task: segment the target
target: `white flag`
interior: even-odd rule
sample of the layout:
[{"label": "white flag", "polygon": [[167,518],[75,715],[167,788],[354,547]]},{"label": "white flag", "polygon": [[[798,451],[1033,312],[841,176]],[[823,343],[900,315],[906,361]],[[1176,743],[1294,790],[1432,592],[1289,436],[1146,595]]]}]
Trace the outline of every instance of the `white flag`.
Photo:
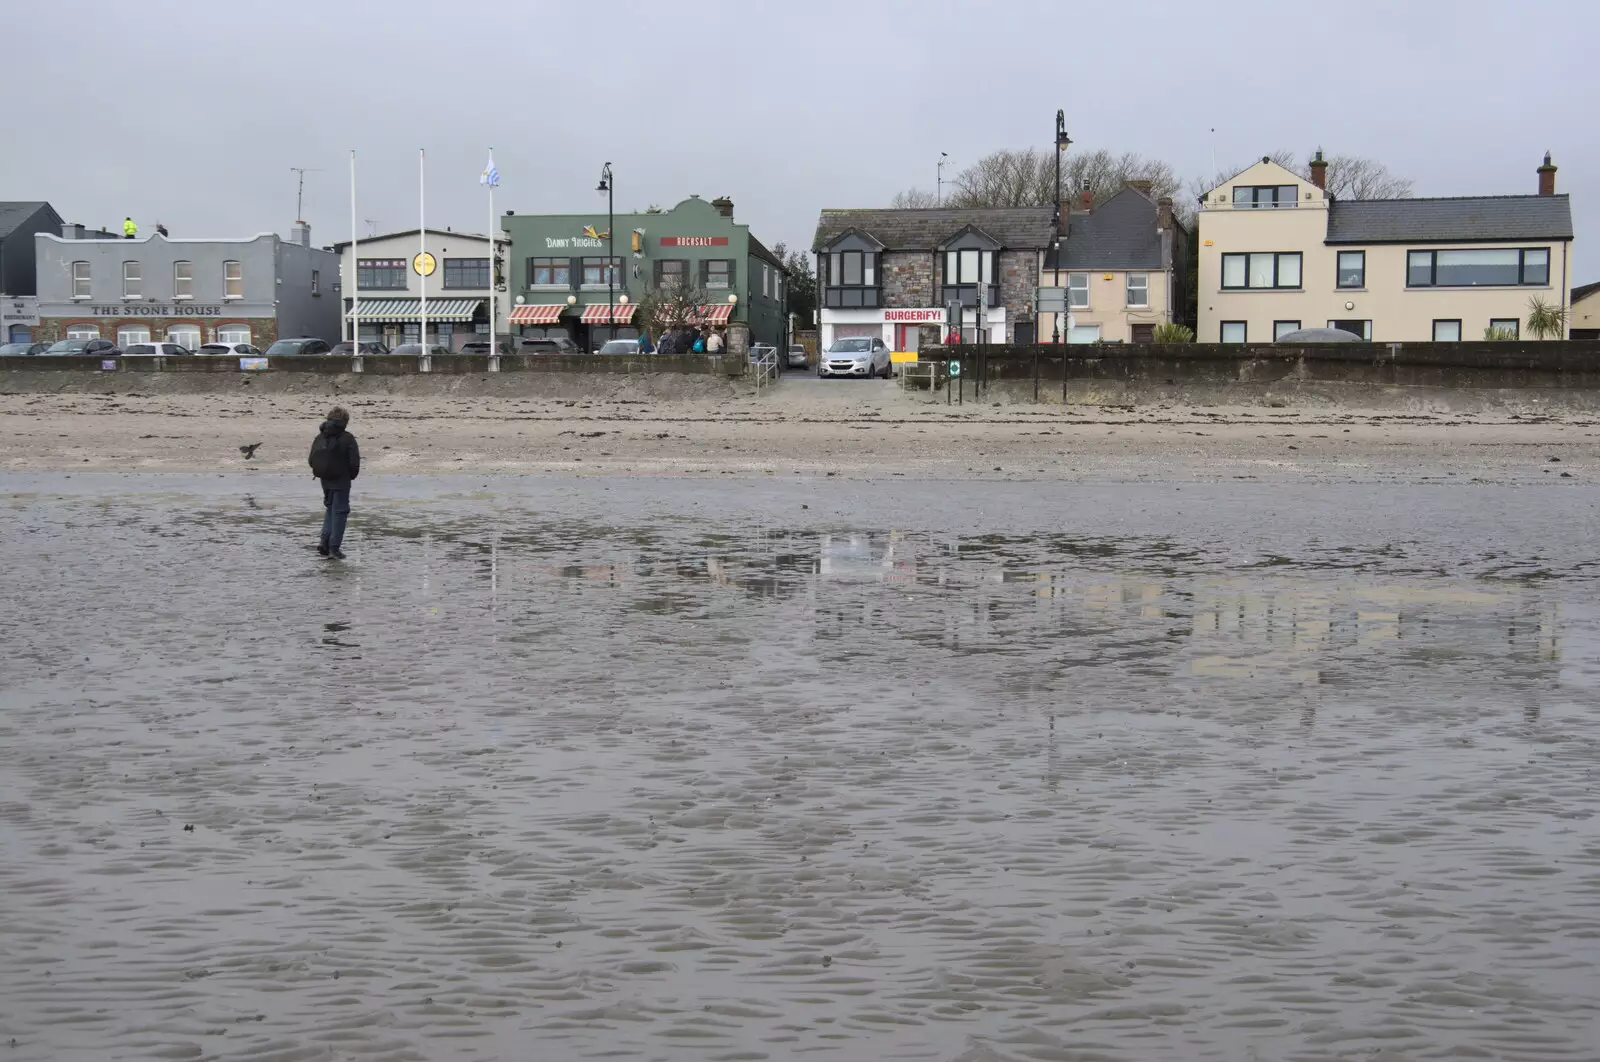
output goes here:
[{"label": "white flag", "polygon": [[480,176],[480,183],[491,188],[499,186],[499,175],[491,154],[485,169]]}]

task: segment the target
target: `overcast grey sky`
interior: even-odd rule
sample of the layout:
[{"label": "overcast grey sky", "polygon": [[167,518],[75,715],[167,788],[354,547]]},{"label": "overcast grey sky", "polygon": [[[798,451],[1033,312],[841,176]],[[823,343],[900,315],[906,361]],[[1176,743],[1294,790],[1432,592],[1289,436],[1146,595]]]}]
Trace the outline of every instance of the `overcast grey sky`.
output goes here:
[{"label": "overcast grey sky", "polygon": [[1573,193],[1578,245],[1574,284],[1600,279],[1600,148],[1592,113],[1600,91],[1600,2],[1585,0],[1353,0],[1313,6],[1245,0],[1082,4],[1045,0],[864,0],[635,2],[254,0],[219,5],[191,0],[14,0],[9,15],[0,199],[49,199],[68,220],[111,225],[130,213],[146,228],[161,219],[176,236],[286,232],[294,216],[295,166],[322,167],[307,175],[305,216],[319,244],[349,238],[348,150],[359,152],[359,213],[385,231],[417,224],[417,147],[428,149],[428,223],[482,231],[488,208],[477,179],[491,144],[502,176],[496,207],[526,213],[604,210],[594,189],[601,163],[613,162],[621,210],[727,193],[761,240],[807,246],[819,208],[884,205],[899,188],[931,185],[941,150],[959,167],[994,149],[1049,145],[1058,106],[1078,147],[1158,155],[1189,176],[1278,149],[1371,155],[1416,181],[1416,195],[1531,194],[1544,150],[1559,164],[1558,190]]}]

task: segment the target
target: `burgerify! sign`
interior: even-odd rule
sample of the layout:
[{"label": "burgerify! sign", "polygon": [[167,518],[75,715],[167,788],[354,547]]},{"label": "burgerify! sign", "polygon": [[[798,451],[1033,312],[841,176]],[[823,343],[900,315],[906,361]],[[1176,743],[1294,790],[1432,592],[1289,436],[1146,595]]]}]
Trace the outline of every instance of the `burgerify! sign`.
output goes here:
[{"label": "burgerify! sign", "polygon": [[943,323],[946,318],[946,311],[940,307],[929,309],[886,309],[884,318],[886,322],[901,323]]}]

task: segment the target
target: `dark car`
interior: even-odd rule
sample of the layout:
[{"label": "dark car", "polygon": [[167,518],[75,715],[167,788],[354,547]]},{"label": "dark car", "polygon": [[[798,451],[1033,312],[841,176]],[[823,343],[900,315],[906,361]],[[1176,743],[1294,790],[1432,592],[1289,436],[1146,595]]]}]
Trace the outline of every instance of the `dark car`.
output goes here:
[{"label": "dark car", "polygon": [[[424,353],[424,347],[420,344],[405,343],[395,348],[389,352],[396,355],[419,356]],[[447,356],[452,353],[448,348],[441,345],[433,344],[428,347],[426,353],[433,356]]]},{"label": "dark car", "polygon": [[[360,343],[360,355],[378,355],[390,353],[390,349],[381,342],[365,342]],[[355,353],[352,341],[343,341],[334,345],[328,353],[338,356],[351,356]]]},{"label": "dark car", "polygon": [[272,344],[265,352],[266,356],[325,355],[330,353],[330,345],[321,339],[303,337],[301,338],[281,339]]},{"label": "dark car", "polygon": [[45,353],[50,345],[42,342],[36,343],[9,343],[0,345],[0,356],[7,355],[37,355]]},{"label": "dark car", "polygon": [[106,357],[118,357],[122,355],[122,350],[109,340],[98,338],[93,339],[69,339],[60,341],[52,345],[45,353],[52,355],[82,355]]},{"label": "dark car", "polygon": [[542,337],[524,336],[514,338],[514,352],[524,354],[572,354],[583,353],[580,347],[567,335]]}]

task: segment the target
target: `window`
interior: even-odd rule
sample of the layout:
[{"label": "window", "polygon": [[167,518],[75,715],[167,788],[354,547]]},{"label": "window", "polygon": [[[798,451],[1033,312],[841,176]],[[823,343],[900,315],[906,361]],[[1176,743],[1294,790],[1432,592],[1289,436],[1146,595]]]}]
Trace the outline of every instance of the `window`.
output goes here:
[{"label": "window", "polygon": [[621,259],[600,257],[594,258],[587,257],[582,259],[582,284],[600,286],[622,286],[619,268]]},{"label": "window", "polygon": [[201,343],[201,334],[199,326],[180,325],[168,327],[166,334],[166,342],[175,343],[191,351],[197,350]]},{"label": "window", "polygon": [[1074,309],[1085,309],[1089,307],[1089,275],[1085,273],[1070,273],[1068,279],[1068,307]]},{"label": "window", "polygon": [[491,286],[489,258],[477,258],[445,259],[443,263],[443,289],[486,289]]},{"label": "window", "polygon": [[408,283],[407,271],[408,263],[406,259],[360,259],[357,264],[357,284],[360,289],[369,290],[406,290]]},{"label": "window", "polygon": [[1148,307],[1148,274],[1142,273],[1127,273],[1126,278],[1126,305],[1130,307]]},{"label": "window", "polygon": [[1515,338],[1520,338],[1520,320],[1516,318],[1509,319],[1491,319],[1488,326],[1491,330],[1508,332]]},{"label": "window", "polygon": [[149,328],[145,326],[123,326],[118,329],[117,338],[117,345],[126,351],[129,346],[149,343],[151,338]]},{"label": "window", "polygon": [[1080,325],[1067,329],[1066,341],[1070,344],[1083,344],[1099,342],[1101,329],[1100,325]]},{"label": "window", "polygon": [[762,293],[764,297],[770,295],[770,266],[764,262],[762,265]]},{"label": "window", "polygon": [[829,286],[870,287],[877,287],[877,255],[871,252],[853,251],[833,252],[827,256],[829,261]]},{"label": "window", "polygon": [[1337,257],[1337,287],[1343,289],[1350,288],[1357,289],[1364,288],[1365,276],[1365,251],[1340,251]]},{"label": "window", "polygon": [[946,271],[945,284],[950,285],[963,285],[994,284],[995,251],[970,250],[946,251]]},{"label": "window", "polygon": [[1222,321],[1220,329],[1220,342],[1227,344],[1241,344],[1247,342],[1247,322],[1241,321]]},{"label": "window", "polygon": [[565,258],[536,257],[527,259],[527,268],[530,286],[548,286],[571,287],[570,260]]},{"label": "window", "polygon": [[136,261],[124,261],[123,266],[123,298],[128,299],[136,299],[142,297],[141,264]]},{"label": "window", "polygon": [[74,261],[72,265],[72,298],[77,299],[86,299],[91,297],[90,274],[90,263],[86,261]]},{"label": "window", "polygon": [[1285,185],[1281,186],[1236,186],[1233,190],[1233,204],[1235,208],[1252,209],[1294,208],[1298,206],[1299,191],[1296,185]]},{"label": "window", "polygon": [[243,294],[242,275],[241,263],[237,261],[225,261],[223,265],[224,279],[224,298],[233,299],[241,298]]},{"label": "window", "polygon": [[657,279],[657,287],[665,289],[679,288],[687,286],[689,274],[689,261],[682,259],[664,259],[658,261],[656,265]]},{"label": "window", "polygon": [[88,340],[100,338],[100,330],[98,326],[85,324],[68,325],[66,339]]},{"label": "window", "polygon": [[709,290],[724,290],[733,287],[733,262],[729,260],[707,260],[702,263],[703,273],[703,286]]},{"label": "window", "polygon": [[1367,341],[1372,341],[1372,322],[1368,320],[1328,320],[1327,327],[1352,333]]},{"label": "window", "polygon": [[1550,252],[1548,248],[1409,251],[1407,261],[1407,283],[1408,287],[1545,286],[1549,280]]},{"label": "window", "polygon": [[176,261],[173,267],[173,299],[191,299],[193,295],[192,263],[187,261]]},{"label": "window", "polygon": [[320,271],[316,270],[312,270],[311,275],[311,293],[314,295],[320,294]]},{"label": "window", "polygon": [[1222,255],[1222,288],[1227,289],[1298,289],[1301,284],[1301,254],[1297,252],[1228,254]]},{"label": "window", "polygon": [[240,325],[227,325],[217,328],[217,340],[222,343],[237,344],[248,344],[252,342],[251,331],[248,326]]},{"label": "window", "polygon": [[1462,322],[1458,319],[1443,320],[1435,319],[1432,324],[1432,342],[1461,342],[1461,326]]},{"label": "window", "polygon": [[1301,322],[1298,320],[1276,320],[1273,325],[1273,333],[1275,342],[1281,339],[1284,335],[1301,329]]}]

